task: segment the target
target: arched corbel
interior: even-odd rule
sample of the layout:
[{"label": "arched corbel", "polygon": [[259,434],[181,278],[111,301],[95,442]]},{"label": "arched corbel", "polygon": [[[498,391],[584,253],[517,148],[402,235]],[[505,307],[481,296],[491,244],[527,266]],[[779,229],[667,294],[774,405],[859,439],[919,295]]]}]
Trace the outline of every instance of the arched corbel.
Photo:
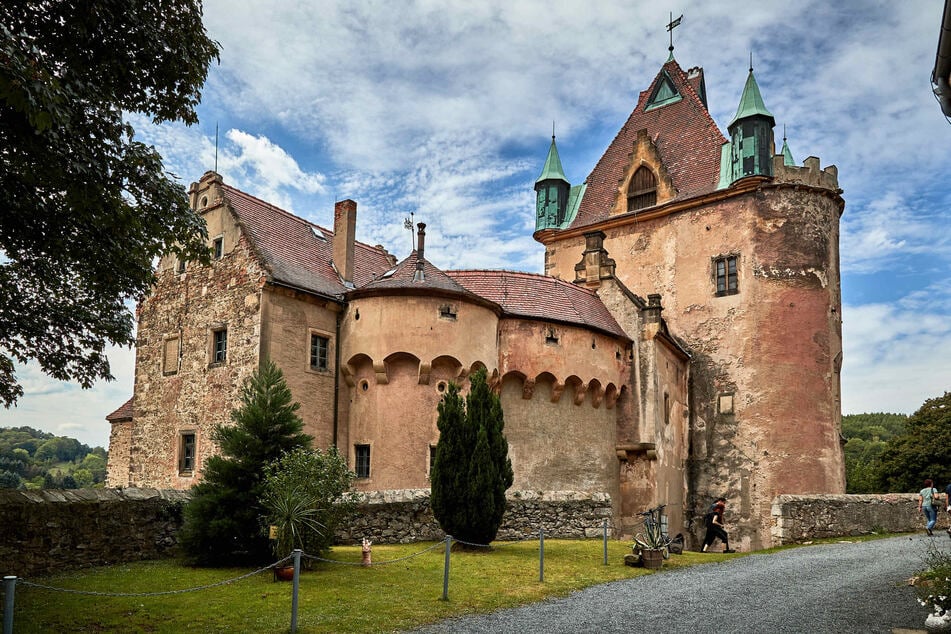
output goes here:
[{"label": "arched corbel", "polygon": [[606,393],[605,406],[607,410],[613,409],[619,397],[619,390],[615,389]]},{"label": "arched corbel", "polygon": [[376,379],[376,384],[388,384],[388,378],[386,370],[386,366],[384,362],[380,361],[381,362],[373,362],[373,368],[375,373]]},{"label": "arched corbel", "polygon": [[526,400],[532,399],[536,383],[534,379],[526,379],[523,383],[522,390],[522,398]]},{"label": "arched corbel", "polygon": [[550,399],[552,403],[558,403],[563,393],[566,386],[563,382],[556,381],[552,383],[551,399]]},{"label": "arched corbel", "polygon": [[351,388],[355,386],[355,381],[353,369],[349,365],[345,363],[340,366],[341,373],[347,385]]},{"label": "arched corbel", "polygon": [[577,387],[574,398],[574,404],[579,407],[584,401],[588,388],[588,383],[580,383]]},{"label": "arched corbel", "polygon": [[604,387],[598,386],[592,390],[592,404],[595,409],[599,408],[604,396],[605,392]]},{"label": "arched corbel", "polygon": [[419,371],[418,384],[423,385],[428,385],[430,381],[431,368],[431,364],[422,362],[419,365]]}]

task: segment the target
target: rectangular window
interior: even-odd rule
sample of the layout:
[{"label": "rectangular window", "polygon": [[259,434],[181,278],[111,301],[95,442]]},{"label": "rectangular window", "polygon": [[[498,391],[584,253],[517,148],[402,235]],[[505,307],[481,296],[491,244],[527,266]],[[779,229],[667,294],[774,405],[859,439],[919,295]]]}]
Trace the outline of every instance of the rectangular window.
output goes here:
[{"label": "rectangular window", "polygon": [[737,274],[738,256],[729,256],[714,259],[716,280],[716,295],[721,296],[735,294],[738,292],[738,279]]},{"label": "rectangular window", "polygon": [[224,329],[214,330],[213,335],[212,363],[224,363],[227,358],[227,328],[222,328]]},{"label": "rectangular window", "polygon": [[163,375],[170,375],[178,373],[179,355],[179,343],[180,341],[178,337],[169,338],[164,341],[163,362]]},{"label": "rectangular window", "polygon": [[186,260],[182,257],[184,256],[179,256],[178,265],[177,269],[179,274],[184,273],[186,270]]},{"label": "rectangular window", "polygon": [[213,259],[221,259],[223,256],[223,237],[219,237],[214,239],[212,248],[213,252]]},{"label": "rectangular window", "polygon": [[179,469],[180,475],[191,475],[195,469],[196,446],[196,434],[193,432],[182,432],[180,436],[179,459]]},{"label": "rectangular window", "polygon": [[316,370],[328,370],[328,361],[329,339],[323,336],[312,334],[310,342],[310,368]]},{"label": "rectangular window", "polygon": [[355,445],[355,473],[357,478],[370,478],[370,445]]}]

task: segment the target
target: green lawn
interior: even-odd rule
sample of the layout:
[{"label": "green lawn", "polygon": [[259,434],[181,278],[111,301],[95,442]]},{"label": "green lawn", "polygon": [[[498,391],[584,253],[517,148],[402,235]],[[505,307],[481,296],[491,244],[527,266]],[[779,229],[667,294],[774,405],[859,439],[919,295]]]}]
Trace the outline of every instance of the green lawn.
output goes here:
[{"label": "green lawn", "polygon": [[[298,632],[381,632],[407,629],[457,615],[497,610],[566,594],[588,586],[654,572],[623,565],[623,556],[631,551],[628,542],[609,541],[607,567],[604,563],[602,540],[545,540],[544,581],[540,583],[538,541],[498,542],[493,550],[477,552],[454,551],[451,555],[448,601],[442,600],[445,550],[440,543],[434,549],[411,558],[434,544],[373,545],[373,567],[318,562],[300,577]],[[18,585],[16,591],[14,632],[281,632],[290,629],[292,583],[273,582],[270,571],[228,584],[199,591],[148,597],[113,597],[72,594]],[[201,569],[185,567],[170,559],[83,570],[28,581],[61,588],[101,592],[158,592],[204,586],[246,574],[249,569]],[[668,568],[721,560],[739,555],[687,553],[673,556],[664,565]],[[352,564],[361,561],[360,547],[335,547],[327,558]]]}]

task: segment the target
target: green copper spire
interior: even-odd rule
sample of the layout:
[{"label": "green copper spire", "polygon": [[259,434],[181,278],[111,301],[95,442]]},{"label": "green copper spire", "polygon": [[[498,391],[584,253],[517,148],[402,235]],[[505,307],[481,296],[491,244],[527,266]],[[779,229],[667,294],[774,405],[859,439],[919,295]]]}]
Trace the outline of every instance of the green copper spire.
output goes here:
[{"label": "green copper spire", "polygon": [[790,149],[789,149],[785,132],[785,124],[784,127],[784,135],[783,139],[784,143],[782,148],[783,162],[785,166],[795,166],[796,164]]},{"label": "green copper spire", "polygon": [[568,182],[563,169],[555,142],[555,136],[553,135],[549,151],[541,174],[534,183],[538,183],[547,180],[561,180]]},{"label": "green copper spire", "polygon": [[536,194],[536,231],[553,228],[560,228],[565,221],[568,208],[571,190],[571,186],[564,172],[557,149],[553,130],[551,145],[541,174],[535,182],[534,187]]},{"label": "green copper spire", "polygon": [[737,120],[756,115],[768,117],[775,126],[775,122],[773,116],[766,107],[753,74],[752,65],[749,70],[749,73],[738,108],[736,113],[728,127],[731,127]]}]

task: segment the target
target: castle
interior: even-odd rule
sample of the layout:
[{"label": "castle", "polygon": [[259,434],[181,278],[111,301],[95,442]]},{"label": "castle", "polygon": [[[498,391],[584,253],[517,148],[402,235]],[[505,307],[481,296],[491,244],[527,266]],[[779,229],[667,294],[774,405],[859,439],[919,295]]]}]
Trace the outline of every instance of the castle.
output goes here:
[{"label": "castle", "polygon": [[200,478],[203,461],[217,450],[210,437],[214,425],[228,421],[242,383],[266,356],[282,368],[308,432],[320,448],[335,444],[348,458],[359,490],[425,489],[437,437],[436,407],[450,380],[464,387],[469,373],[483,366],[502,401],[516,490],[610,495],[617,534],[631,532],[644,508],[666,502],[670,532],[700,533],[698,518],[716,495],[728,497],[733,542],[745,549],[770,546],[772,498],[781,493],[843,493],[845,486],[840,430],[841,309],[838,240],[843,203],[834,165],[822,170],[813,156],[796,166],[786,142],[776,153],[771,115],[751,71],[725,137],[708,112],[702,68],[682,69],[671,54],[584,183],[574,186],[566,179],[554,137],[536,186],[536,240],[545,246],[544,275],[490,270],[442,271],[425,257],[425,224],[418,225],[418,246],[400,262],[384,249],[355,241],[357,204],[349,199],[335,204],[332,232],[227,185],[217,173],[207,172],[189,191],[191,207],[206,220],[213,262],[208,267],[166,256],[158,264],[156,287],[139,307],[134,397],[110,415],[109,485],[188,488]]}]

